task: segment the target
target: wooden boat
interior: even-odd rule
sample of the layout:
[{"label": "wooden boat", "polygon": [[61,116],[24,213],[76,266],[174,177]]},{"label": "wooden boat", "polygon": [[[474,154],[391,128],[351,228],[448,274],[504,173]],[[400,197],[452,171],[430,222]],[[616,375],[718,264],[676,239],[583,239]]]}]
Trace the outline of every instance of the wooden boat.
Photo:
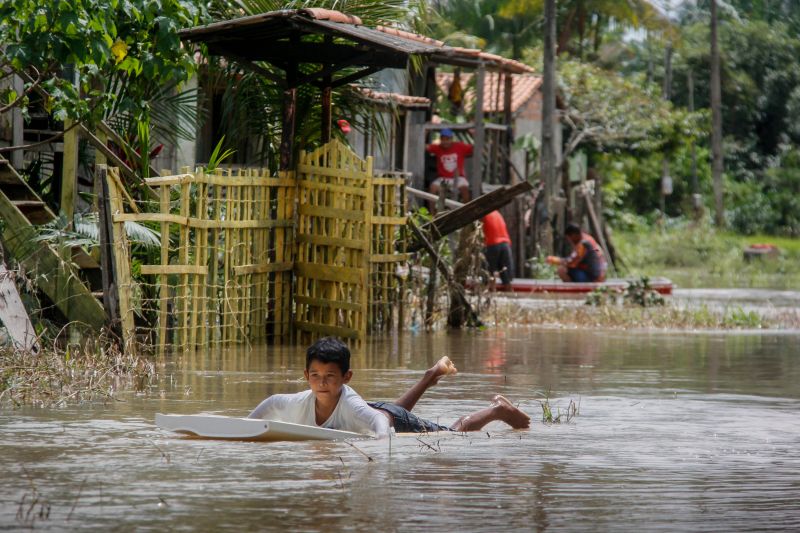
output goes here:
[{"label": "wooden boat", "polygon": [[[545,280],[521,278],[514,278],[509,286],[503,286],[498,278],[496,285],[496,291],[522,294],[529,293],[568,295],[573,294],[577,295],[589,293],[598,288],[605,287],[614,290],[624,291],[634,280],[618,279],[609,279],[603,282],[580,283],[576,282],[564,282],[560,280]],[[671,295],[673,290],[673,283],[667,278],[660,277],[649,280],[650,287],[661,295]]]}]

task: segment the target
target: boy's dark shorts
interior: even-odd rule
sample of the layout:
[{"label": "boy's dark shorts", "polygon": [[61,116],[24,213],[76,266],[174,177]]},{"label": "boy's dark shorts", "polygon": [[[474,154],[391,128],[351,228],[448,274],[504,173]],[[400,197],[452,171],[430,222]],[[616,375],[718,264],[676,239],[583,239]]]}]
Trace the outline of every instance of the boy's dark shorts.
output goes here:
[{"label": "boy's dark shorts", "polygon": [[420,418],[404,408],[395,404],[387,402],[367,402],[370,407],[388,412],[394,418],[394,428],[397,433],[421,433],[443,431],[451,431],[451,428]]}]

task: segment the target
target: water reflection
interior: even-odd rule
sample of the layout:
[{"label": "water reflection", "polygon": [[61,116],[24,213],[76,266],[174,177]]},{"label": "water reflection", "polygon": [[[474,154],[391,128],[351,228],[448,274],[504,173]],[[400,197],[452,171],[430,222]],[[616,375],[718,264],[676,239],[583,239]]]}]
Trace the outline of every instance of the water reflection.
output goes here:
[{"label": "water reflection", "polygon": [[[243,415],[268,394],[302,390],[303,348],[283,346],[178,355],[165,360],[159,383],[146,395],[127,397],[126,401],[56,410],[26,409],[0,412],[0,526],[6,528],[79,529],[156,529],[405,530],[415,528],[480,531],[565,529],[572,530],[735,530],[800,528],[800,420],[800,337],[789,335],[659,334],[516,329],[396,337],[377,340],[354,353],[354,387],[369,399],[394,399],[443,353],[451,356],[461,373],[429,391],[416,407],[419,414],[446,424],[483,405],[497,391],[519,402],[536,420],[531,431],[513,432],[496,423],[480,433],[358,442],[355,448],[345,443],[228,443],[178,439],[153,427],[155,412]],[[580,398],[581,412],[572,424],[544,425],[538,401],[547,393],[555,409]],[[46,502],[50,516],[36,518]]]}]

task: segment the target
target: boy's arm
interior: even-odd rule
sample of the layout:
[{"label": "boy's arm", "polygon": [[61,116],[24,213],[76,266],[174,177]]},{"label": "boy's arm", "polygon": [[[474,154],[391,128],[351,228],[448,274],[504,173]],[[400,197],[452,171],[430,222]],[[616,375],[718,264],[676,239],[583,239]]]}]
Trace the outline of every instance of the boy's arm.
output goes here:
[{"label": "boy's arm", "polygon": [[389,436],[391,431],[391,425],[387,416],[381,411],[374,409],[367,404],[361,397],[357,395],[349,399],[352,407],[353,416],[358,420],[359,425],[367,429],[377,438],[384,438]]},{"label": "boy's arm", "polygon": [[384,438],[389,437],[392,429],[388,417],[382,412],[367,406],[370,410],[374,412],[371,425],[371,430],[374,434],[376,438]]}]

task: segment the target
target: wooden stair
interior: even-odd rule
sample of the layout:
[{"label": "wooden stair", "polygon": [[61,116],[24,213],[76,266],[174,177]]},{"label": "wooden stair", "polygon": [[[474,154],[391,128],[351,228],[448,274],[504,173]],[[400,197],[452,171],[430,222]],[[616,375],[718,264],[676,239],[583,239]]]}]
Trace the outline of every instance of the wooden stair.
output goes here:
[{"label": "wooden stair", "polygon": [[54,248],[44,242],[36,240],[37,232],[33,225],[46,224],[57,217],[35,192],[28,185],[6,159],[0,157],[0,214],[3,241],[8,252],[31,272],[35,273],[38,287],[70,321],[83,322],[98,330],[106,323],[104,308],[91,292],[102,291],[100,265],[80,247],[72,248],[69,261],[65,261]]}]

